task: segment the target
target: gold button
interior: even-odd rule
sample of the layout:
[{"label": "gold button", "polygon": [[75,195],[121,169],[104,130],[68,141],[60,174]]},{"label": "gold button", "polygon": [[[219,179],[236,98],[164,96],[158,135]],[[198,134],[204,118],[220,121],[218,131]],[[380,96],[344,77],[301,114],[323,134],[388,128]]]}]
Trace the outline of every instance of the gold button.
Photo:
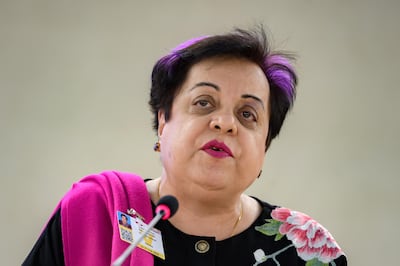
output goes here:
[{"label": "gold button", "polygon": [[210,246],[208,242],[204,240],[199,240],[199,241],[195,243],[195,250],[199,253],[206,253],[210,248]]}]

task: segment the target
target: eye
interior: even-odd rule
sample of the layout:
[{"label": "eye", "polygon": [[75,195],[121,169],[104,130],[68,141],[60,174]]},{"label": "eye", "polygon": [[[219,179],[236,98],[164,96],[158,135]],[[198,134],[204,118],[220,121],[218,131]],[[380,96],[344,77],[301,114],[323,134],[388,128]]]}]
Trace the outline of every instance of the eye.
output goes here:
[{"label": "eye", "polygon": [[202,107],[206,107],[211,104],[210,103],[208,100],[201,99],[197,101],[196,100],[195,105]]},{"label": "eye", "polygon": [[195,99],[194,98],[193,105],[199,108],[209,108],[215,106],[215,101],[212,96],[206,95],[200,95],[200,96]]},{"label": "eye", "polygon": [[252,114],[248,111],[243,111],[242,114],[244,118],[251,118]]},{"label": "eye", "polygon": [[216,103],[214,99],[208,95],[201,95],[193,100],[192,102],[191,109],[190,109],[193,113],[200,114],[207,114],[213,111],[216,105]]},{"label": "eye", "polygon": [[241,116],[247,121],[252,121],[256,122],[257,121],[257,117],[255,113],[251,111],[247,110],[243,110],[245,111],[241,111]]}]

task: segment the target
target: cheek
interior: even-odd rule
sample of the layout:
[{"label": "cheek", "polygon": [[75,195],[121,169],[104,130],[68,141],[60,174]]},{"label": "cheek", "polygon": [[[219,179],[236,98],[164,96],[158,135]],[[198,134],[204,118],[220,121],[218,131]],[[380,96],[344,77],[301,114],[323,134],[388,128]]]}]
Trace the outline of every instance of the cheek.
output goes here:
[{"label": "cheek", "polygon": [[178,121],[170,122],[166,123],[163,135],[161,139],[162,142],[161,151],[163,157],[172,159],[182,156],[190,150],[190,148],[194,146],[196,139],[196,129],[190,121],[186,121],[182,122]]},{"label": "cheek", "polygon": [[258,145],[257,148],[257,149],[254,153],[256,157],[255,159],[260,167],[261,167],[264,162],[265,156],[265,142],[262,142],[262,145]]},{"label": "cheek", "polygon": [[249,159],[250,160],[255,164],[258,166],[260,166],[263,164],[265,156],[265,141],[264,136],[255,136],[253,135],[246,140],[244,147],[246,147],[246,151]]}]

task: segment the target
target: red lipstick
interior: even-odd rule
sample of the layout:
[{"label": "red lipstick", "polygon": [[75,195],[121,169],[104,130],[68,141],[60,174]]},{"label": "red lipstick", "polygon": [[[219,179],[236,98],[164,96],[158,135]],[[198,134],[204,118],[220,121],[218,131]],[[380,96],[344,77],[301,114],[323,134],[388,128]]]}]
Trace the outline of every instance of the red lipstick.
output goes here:
[{"label": "red lipstick", "polygon": [[223,143],[216,140],[212,140],[205,144],[201,149],[210,155],[216,158],[222,158],[229,157],[233,157],[233,155],[231,151],[228,146]]}]

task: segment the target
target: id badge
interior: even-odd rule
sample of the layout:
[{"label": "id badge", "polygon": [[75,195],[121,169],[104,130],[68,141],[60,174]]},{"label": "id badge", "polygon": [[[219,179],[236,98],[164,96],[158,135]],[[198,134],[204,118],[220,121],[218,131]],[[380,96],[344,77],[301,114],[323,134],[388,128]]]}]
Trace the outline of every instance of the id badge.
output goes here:
[{"label": "id badge", "polygon": [[[140,237],[143,232],[148,228],[148,225],[144,222],[142,218],[139,214],[134,217],[121,211],[117,211],[117,216],[120,236],[121,240],[131,244]],[[164,260],[165,260],[165,255],[162,238],[161,231],[153,227],[144,238],[138,245],[138,247]]]}]

